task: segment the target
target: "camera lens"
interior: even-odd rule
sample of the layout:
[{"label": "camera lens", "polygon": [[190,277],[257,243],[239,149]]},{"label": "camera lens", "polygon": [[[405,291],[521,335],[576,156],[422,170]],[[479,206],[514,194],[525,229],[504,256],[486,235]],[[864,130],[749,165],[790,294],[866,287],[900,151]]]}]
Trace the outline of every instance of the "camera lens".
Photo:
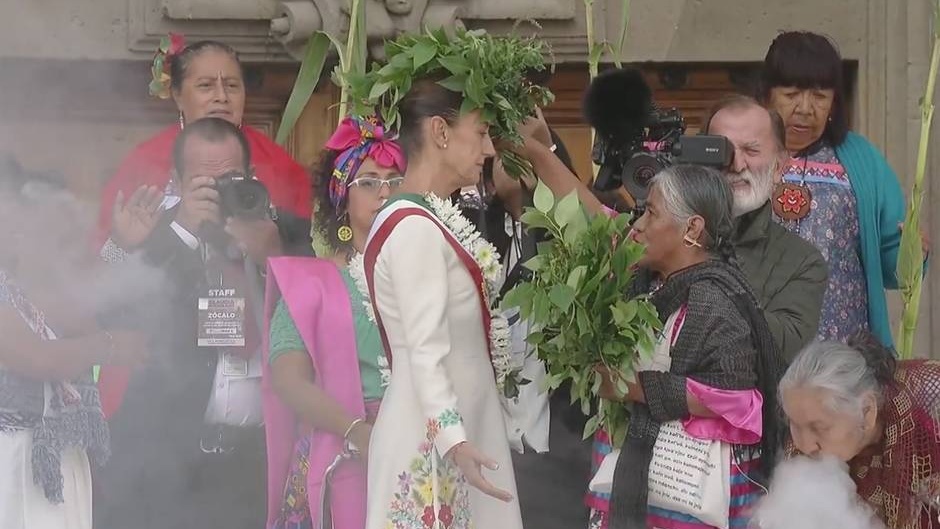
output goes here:
[{"label": "camera lens", "polygon": [[639,186],[647,187],[657,172],[657,168],[652,165],[642,165],[637,167],[634,173],[634,179]]},{"label": "camera lens", "polygon": [[261,182],[240,175],[232,178],[222,177],[217,182],[217,187],[224,216],[229,216],[250,218],[263,217],[269,215],[270,198],[266,188]]},{"label": "camera lens", "polygon": [[233,187],[235,198],[240,209],[245,210],[254,210],[262,200],[261,194],[263,189],[259,190],[257,186],[251,185],[252,181],[242,181],[236,183]]},{"label": "camera lens", "polygon": [[623,185],[627,192],[636,200],[645,200],[648,195],[648,187],[653,177],[666,166],[665,162],[654,155],[645,153],[635,154],[625,165],[622,178]]}]

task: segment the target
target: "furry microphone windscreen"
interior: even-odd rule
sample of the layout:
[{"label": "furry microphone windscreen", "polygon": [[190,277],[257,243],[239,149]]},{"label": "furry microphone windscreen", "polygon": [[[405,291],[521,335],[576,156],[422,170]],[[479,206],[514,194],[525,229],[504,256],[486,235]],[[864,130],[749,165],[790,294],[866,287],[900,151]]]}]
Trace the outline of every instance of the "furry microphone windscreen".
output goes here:
[{"label": "furry microphone windscreen", "polygon": [[604,72],[597,76],[586,90],[583,105],[583,113],[586,121],[605,139],[628,140],[636,136],[644,126],[653,108],[652,93],[639,70],[633,69],[612,69]]}]

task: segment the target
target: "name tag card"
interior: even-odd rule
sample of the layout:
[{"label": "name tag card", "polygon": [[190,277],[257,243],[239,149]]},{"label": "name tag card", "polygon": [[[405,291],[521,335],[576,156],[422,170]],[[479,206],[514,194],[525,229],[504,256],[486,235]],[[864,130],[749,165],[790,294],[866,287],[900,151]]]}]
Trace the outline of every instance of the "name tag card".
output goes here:
[{"label": "name tag card", "polygon": [[198,326],[197,347],[245,347],[244,325],[245,321],[245,298],[237,296],[235,289],[210,289],[207,296],[198,298]]}]

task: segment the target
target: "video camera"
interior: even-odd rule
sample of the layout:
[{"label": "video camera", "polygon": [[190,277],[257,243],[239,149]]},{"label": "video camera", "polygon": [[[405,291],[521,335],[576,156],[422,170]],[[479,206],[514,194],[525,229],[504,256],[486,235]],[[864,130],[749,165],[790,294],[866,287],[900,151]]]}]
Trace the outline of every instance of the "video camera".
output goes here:
[{"label": "video camera", "polygon": [[709,135],[685,135],[685,123],[678,109],[660,110],[653,103],[651,90],[637,69],[616,69],[602,73],[592,82],[585,95],[584,114],[587,121],[597,131],[592,153],[593,162],[600,167],[594,186],[598,191],[610,191],[622,186],[635,200],[637,214],[641,214],[645,206],[650,180],[665,167],[676,164],[697,164],[723,169],[731,165],[734,150],[729,140],[723,136]]},{"label": "video camera", "polygon": [[270,196],[264,184],[253,177],[237,171],[231,171],[216,179],[216,188],[219,194],[219,204],[223,218],[232,217],[249,219],[274,218],[270,200]]}]

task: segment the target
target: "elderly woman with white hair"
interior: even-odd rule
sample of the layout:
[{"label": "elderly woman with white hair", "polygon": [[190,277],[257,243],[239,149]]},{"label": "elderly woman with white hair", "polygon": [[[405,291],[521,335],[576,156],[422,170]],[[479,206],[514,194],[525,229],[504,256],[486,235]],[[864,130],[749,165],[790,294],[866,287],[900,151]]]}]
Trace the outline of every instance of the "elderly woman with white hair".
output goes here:
[{"label": "elderly woman with white hair", "polygon": [[[760,495],[761,481],[768,479],[778,443],[776,385],[783,366],[762,313],[743,273],[736,267],[731,239],[733,201],[730,186],[719,172],[700,166],[680,165],[667,168],[654,176],[645,212],[632,226],[631,237],[646,247],[639,274],[657,277],[649,296],[663,324],[652,359],[638,363],[635,381],[627,381],[628,394],[618,394],[610,376],[602,384],[600,396],[631,407],[629,426],[613,471],[609,514],[594,504],[590,528],[653,527],[671,529],[746,527],[750,506]],[[710,454],[704,466],[718,470],[701,472],[703,450]]]},{"label": "elderly woman with white hair", "polygon": [[783,408],[789,420],[792,443],[788,451],[813,456],[834,456],[846,462],[859,495],[870,504],[889,529],[917,529],[940,528],[937,509],[940,499],[940,362],[927,360],[896,361],[894,355],[872,335],[865,333],[854,336],[848,343],[820,342],[812,344],[797,356],[781,380],[779,391]]}]

